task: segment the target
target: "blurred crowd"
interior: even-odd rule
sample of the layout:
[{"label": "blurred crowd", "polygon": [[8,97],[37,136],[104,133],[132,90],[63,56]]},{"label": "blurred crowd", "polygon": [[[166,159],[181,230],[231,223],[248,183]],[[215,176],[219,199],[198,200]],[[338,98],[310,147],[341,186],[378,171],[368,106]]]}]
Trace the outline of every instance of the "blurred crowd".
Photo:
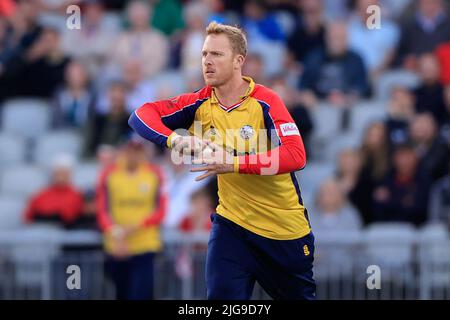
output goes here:
[{"label": "blurred crowd", "polygon": [[[360,229],[374,222],[408,222],[418,226],[437,221],[450,227],[450,1],[440,0],[242,0],[148,0],[142,1],[106,0],[2,0],[0,4],[0,110],[10,100],[20,98],[38,98],[48,102],[52,130],[74,130],[82,141],[82,149],[75,159],[62,156],[52,162],[52,181],[48,187],[33,195],[24,214],[27,222],[57,218],[67,227],[79,226],[95,228],[96,204],[100,199],[95,185],[80,191],[71,182],[71,169],[75,162],[92,161],[105,170],[128,154],[132,133],[127,123],[130,113],[147,101],[167,98],[202,88],[201,57],[205,26],[212,21],[242,26],[247,35],[250,48],[243,72],[257,82],[273,88],[282,98],[300,129],[308,153],[308,164],[333,165],[333,172],[316,183],[315,189],[300,177],[301,189],[311,195],[306,203],[314,230]],[[185,231],[206,230],[210,227],[208,217],[217,203],[215,180],[195,184],[188,167],[172,165],[168,151],[144,143],[146,161],[162,169],[167,199],[166,215],[157,222],[168,228],[178,228]],[[325,113],[337,110],[343,113],[338,134],[326,143],[331,149],[342,133],[356,135],[357,144],[338,148],[336,158],[320,158],[315,137],[320,127],[315,114],[325,107]],[[374,102],[384,116],[367,124],[361,132],[349,131],[351,116],[359,105],[368,101]],[[409,81],[399,81],[388,85],[386,100],[379,96],[378,88],[384,84],[388,75],[399,71],[417,79],[412,86]],[[68,29],[66,9],[71,3],[81,6],[81,29]],[[366,22],[372,13],[366,10],[371,4],[381,7],[381,29],[368,29]]]}]

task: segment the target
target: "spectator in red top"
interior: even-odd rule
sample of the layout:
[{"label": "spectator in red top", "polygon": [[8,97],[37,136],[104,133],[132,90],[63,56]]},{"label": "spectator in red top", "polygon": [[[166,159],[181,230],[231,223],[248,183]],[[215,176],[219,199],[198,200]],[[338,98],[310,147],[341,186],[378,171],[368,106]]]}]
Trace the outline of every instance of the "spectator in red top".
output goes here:
[{"label": "spectator in red top", "polygon": [[42,222],[54,222],[68,226],[77,219],[81,213],[83,206],[83,195],[71,184],[71,178],[72,160],[65,156],[59,156],[53,165],[52,181],[49,186],[42,190],[32,197],[24,214],[24,218],[27,223]]},{"label": "spectator in red top", "polygon": [[210,215],[215,211],[214,207],[213,202],[210,195],[206,189],[204,188],[198,190],[191,195],[190,204],[190,212],[181,222],[179,227],[181,231],[190,233],[197,232],[209,232],[211,228],[211,224]]},{"label": "spectator in red top", "polygon": [[8,16],[6,17],[12,16],[16,8],[16,3],[12,0],[2,0],[0,3],[0,16]]},{"label": "spectator in red top", "polygon": [[440,71],[441,69],[440,75],[441,83],[444,85],[450,84],[450,41],[440,45],[436,50],[435,53],[440,64]]}]

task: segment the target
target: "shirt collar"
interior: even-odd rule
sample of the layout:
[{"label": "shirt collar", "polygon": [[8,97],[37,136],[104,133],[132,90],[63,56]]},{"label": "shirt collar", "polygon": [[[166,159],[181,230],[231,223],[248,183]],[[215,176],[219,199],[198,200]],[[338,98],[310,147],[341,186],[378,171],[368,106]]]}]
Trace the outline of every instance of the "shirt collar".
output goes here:
[{"label": "shirt collar", "polygon": [[[250,77],[246,76],[241,77],[250,84],[248,86],[248,87],[246,91],[243,95],[239,97],[241,101],[237,104],[239,104],[249,96],[253,93],[255,85],[255,84],[254,80]],[[219,104],[219,102],[215,94],[214,89],[215,88],[212,88],[211,93],[211,103],[215,103]],[[229,106],[228,109],[233,108],[234,104],[233,106]]]}]

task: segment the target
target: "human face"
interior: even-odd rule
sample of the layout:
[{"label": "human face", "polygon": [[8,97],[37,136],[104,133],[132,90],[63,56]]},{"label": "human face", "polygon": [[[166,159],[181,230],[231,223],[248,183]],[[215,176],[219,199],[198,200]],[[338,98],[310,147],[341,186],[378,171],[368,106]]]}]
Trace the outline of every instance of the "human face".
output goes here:
[{"label": "human face", "polygon": [[53,170],[53,181],[55,185],[60,186],[66,186],[70,184],[71,178],[71,172],[70,168],[62,167],[58,167]]},{"label": "human face", "polygon": [[211,34],[206,37],[202,51],[202,61],[203,75],[206,85],[217,87],[222,86],[230,81],[233,77],[234,73],[240,71],[244,60],[242,55],[235,54],[233,50],[229,38],[224,34]]}]

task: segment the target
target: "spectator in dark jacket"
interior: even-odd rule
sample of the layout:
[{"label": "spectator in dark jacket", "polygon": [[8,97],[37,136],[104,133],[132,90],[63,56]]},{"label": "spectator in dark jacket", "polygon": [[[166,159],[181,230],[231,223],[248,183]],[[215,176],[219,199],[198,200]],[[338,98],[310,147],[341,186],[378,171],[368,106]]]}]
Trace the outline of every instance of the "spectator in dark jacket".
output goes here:
[{"label": "spectator in dark jacket", "polygon": [[398,60],[405,68],[415,69],[417,57],[425,53],[433,52],[439,44],[446,42],[450,40],[450,21],[448,13],[442,0],[419,0],[417,3],[417,9],[414,15],[403,26],[401,32],[401,37],[398,52]]},{"label": "spectator in dark jacket", "polygon": [[431,177],[433,181],[441,177],[447,173],[447,165],[449,158],[449,150],[447,144],[438,135],[437,127],[435,121],[430,113],[424,113],[416,116],[412,121],[410,125],[410,136],[416,152],[419,158],[419,162],[420,170],[422,171]]},{"label": "spectator in dark jacket", "polygon": [[356,183],[349,192],[348,196],[353,205],[358,209],[361,214],[364,224],[368,224],[372,222],[374,217],[372,202],[372,195],[374,190],[377,186],[384,178],[388,172],[390,166],[389,157],[390,159],[389,146],[389,142],[386,128],[382,122],[375,122],[368,127],[364,136],[360,152],[362,163]]},{"label": "spectator in dark jacket", "polygon": [[326,34],[326,49],[311,52],[306,59],[304,72],[301,78],[300,85],[301,90],[311,91],[320,98],[327,99],[330,103],[341,106],[347,106],[354,100],[360,97],[368,96],[370,92],[366,69],[360,56],[348,49],[346,24],[342,22],[334,22],[327,25]]},{"label": "spectator in dark jacket", "polygon": [[436,122],[441,123],[444,117],[445,109],[443,95],[443,88],[439,80],[440,69],[439,64],[436,58],[433,54],[426,54],[418,58],[418,70],[421,80],[421,85],[414,90],[415,100],[415,107],[417,112],[430,112],[434,117]]},{"label": "spectator in dark jacket", "polygon": [[56,89],[64,80],[64,71],[70,60],[62,51],[60,45],[60,35],[57,29],[50,27],[45,27],[37,39],[25,53],[16,55],[8,62],[3,74],[7,85],[9,89],[8,95],[13,96],[30,96],[46,98],[50,98],[54,93]]},{"label": "spectator in dark jacket", "polygon": [[58,128],[60,127],[81,128],[85,126],[90,112],[92,112],[94,107],[95,98],[93,93],[89,86],[89,79],[86,68],[81,62],[74,61],[67,65],[65,72],[65,83],[63,87],[57,91],[54,100],[55,110],[53,114],[53,125]]},{"label": "spectator in dark jacket", "polygon": [[321,1],[313,0],[309,0],[305,1],[299,1],[299,11],[300,9],[299,17],[294,30],[288,39],[287,45],[290,53],[295,60],[296,61],[303,64],[306,57],[310,52],[316,49],[324,49],[325,45],[325,30],[323,18],[323,7]]},{"label": "spectator in dark jacket", "polygon": [[409,123],[415,114],[414,97],[410,90],[402,87],[394,87],[391,92],[391,97],[388,106],[388,116],[385,123],[391,145],[406,142],[409,136]]},{"label": "spectator in dark jacket", "polygon": [[129,113],[126,110],[126,94],[124,84],[120,82],[115,82],[110,86],[109,90],[110,108],[107,114],[95,114],[90,120],[86,131],[84,156],[90,157],[95,154],[98,146],[103,144],[117,146],[128,138],[131,132],[128,122]]},{"label": "spectator in dark jacket", "polygon": [[407,143],[396,146],[393,156],[393,170],[375,190],[373,194],[374,208],[374,221],[409,222],[418,226],[426,221],[427,215],[428,198],[430,186],[429,180],[425,172],[419,170],[418,163],[418,158],[412,145]]},{"label": "spectator in dark jacket", "polygon": [[450,229],[450,175],[447,175],[434,183],[431,189],[430,195],[429,210],[429,217],[428,222],[433,223],[441,223],[445,225]]}]

